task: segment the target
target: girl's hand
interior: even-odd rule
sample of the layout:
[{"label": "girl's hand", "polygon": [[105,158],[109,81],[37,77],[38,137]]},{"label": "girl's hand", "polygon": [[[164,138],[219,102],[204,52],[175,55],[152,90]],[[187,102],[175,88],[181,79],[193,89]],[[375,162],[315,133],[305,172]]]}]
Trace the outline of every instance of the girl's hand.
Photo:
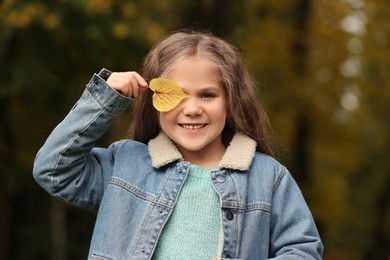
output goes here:
[{"label": "girl's hand", "polygon": [[148,84],[147,83],[142,76],[140,76],[137,72],[131,71],[127,71],[129,72],[113,72],[107,80],[107,84],[113,89],[119,92],[123,95],[132,98],[138,97],[140,94],[148,88]]}]

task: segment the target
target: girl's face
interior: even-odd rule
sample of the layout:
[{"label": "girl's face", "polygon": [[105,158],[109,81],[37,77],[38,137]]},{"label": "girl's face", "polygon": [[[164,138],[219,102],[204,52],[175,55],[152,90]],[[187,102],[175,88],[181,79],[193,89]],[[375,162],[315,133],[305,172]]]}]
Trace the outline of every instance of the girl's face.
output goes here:
[{"label": "girl's face", "polygon": [[189,97],[183,100],[177,107],[170,111],[160,113],[159,116],[160,125],[165,134],[175,143],[182,154],[187,161],[203,166],[211,167],[216,165],[221,159],[225,151],[225,148],[222,142],[222,131],[224,128],[226,120],[226,96],[217,72],[212,63],[205,58],[196,56],[192,56],[178,63],[170,73],[168,78],[177,82]]}]

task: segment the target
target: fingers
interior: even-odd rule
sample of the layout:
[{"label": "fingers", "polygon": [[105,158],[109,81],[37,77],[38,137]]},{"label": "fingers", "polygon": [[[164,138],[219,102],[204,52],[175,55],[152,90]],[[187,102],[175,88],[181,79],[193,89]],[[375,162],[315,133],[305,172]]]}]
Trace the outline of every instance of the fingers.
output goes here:
[{"label": "fingers", "polygon": [[113,72],[107,80],[107,83],[110,87],[119,92],[123,95],[129,97],[134,98],[132,97],[137,97],[144,91],[145,91],[148,86],[147,83],[142,76],[137,73],[137,72],[132,71],[130,72]]}]

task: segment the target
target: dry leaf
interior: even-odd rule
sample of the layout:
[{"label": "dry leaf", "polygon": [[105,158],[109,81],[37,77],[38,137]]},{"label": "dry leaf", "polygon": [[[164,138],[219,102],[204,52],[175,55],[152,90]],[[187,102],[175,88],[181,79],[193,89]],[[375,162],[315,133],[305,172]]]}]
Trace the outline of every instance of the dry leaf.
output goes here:
[{"label": "dry leaf", "polygon": [[158,111],[162,112],[166,112],[173,109],[184,99],[188,97],[183,91],[179,85],[175,81],[165,78],[156,78],[152,79],[149,85],[149,88],[154,91],[153,98],[153,105]]}]

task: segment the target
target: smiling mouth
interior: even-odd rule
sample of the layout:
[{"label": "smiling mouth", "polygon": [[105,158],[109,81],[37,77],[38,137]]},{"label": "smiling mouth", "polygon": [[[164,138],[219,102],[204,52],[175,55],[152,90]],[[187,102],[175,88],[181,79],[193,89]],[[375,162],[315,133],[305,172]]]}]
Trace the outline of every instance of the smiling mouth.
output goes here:
[{"label": "smiling mouth", "polygon": [[178,124],[183,128],[193,130],[200,129],[206,126],[206,124]]}]

